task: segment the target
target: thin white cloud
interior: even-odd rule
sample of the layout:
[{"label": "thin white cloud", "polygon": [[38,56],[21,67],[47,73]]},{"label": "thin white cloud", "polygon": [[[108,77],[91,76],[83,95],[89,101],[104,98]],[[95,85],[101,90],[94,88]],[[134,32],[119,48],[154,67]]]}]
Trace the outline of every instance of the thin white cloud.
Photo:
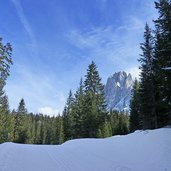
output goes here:
[{"label": "thin white cloud", "polygon": [[[35,73],[24,66],[19,66],[17,65],[15,66],[16,74],[15,78],[10,79],[7,84],[5,88],[7,93],[9,96],[9,101],[11,108],[11,109],[19,107],[18,106],[18,104],[22,97],[25,101],[26,102],[26,106],[29,112],[32,112],[37,113],[43,107],[50,107],[56,110],[52,110],[57,112],[53,114],[55,114],[59,112],[61,113],[65,104],[65,95],[63,92],[63,87],[64,87],[63,83],[59,81],[54,79],[53,75],[47,74],[49,75],[46,75],[42,73]],[[11,74],[11,77],[13,77],[13,74]]]},{"label": "thin white cloud", "polygon": [[130,63],[137,63],[137,60],[139,52],[139,42],[144,28],[144,24],[142,21],[135,17],[131,16],[127,22],[121,26],[117,28],[113,28],[112,26],[108,26],[104,27],[94,28],[87,32],[82,32],[78,30],[74,30],[70,33],[69,38],[72,44],[78,48],[82,50],[87,50],[90,54],[90,56],[93,56],[97,61],[104,58],[110,62],[111,62],[116,65],[121,65],[122,67],[129,66],[133,67],[134,66]]},{"label": "thin white cloud", "polygon": [[[83,51],[83,53],[88,52],[87,55],[92,57],[92,60],[95,60],[100,66],[101,70],[107,72],[101,76],[105,79],[114,72],[116,72],[120,70],[124,70],[132,74],[133,78],[139,78],[138,59],[141,52],[140,48],[140,44],[143,40],[143,34],[144,28],[146,21],[139,17],[130,15],[126,17],[122,25],[115,27],[111,25],[93,28],[88,31],[83,31],[76,29],[71,31],[68,36],[70,43],[77,48]],[[147,20],[152,20],[155,14],[151,13],[151,15]],[[91,60],[88,57],[87,60]]]},{"label": "thin white cloud", "polygon": [[139,79],[140,71],[141,70],[137,67],[131,67],[133,68],[128,68],[130,69],[126,70],[127,73],[131,73],[131,74],[134,80],[135,78],[138,79]]},{"label": "thin white cloud", "polygon": [[140,48],[140,44],[143,40],[143,33],[146,21],[152,26],[152,19],[156,19],[156,12],[154,8],[154,2],[152,1],[148,2],[144,1],[136,8],[138,8],[137,12],[141,12],[136,14],[136,12],[132,14],[126,16],[120,19],[120,25],[116,26],[110,25],[104,25],[97,27],[92,28],[87,31],[76,29],[72,30],[68,35],[71,44],[82,51],[85,55],[90,56],[99,64],[99,63],[103,64],[102,70],[107,70],[105,65],[109,64],[108,68],[112,66],[113,63],[113,72],[115,72],[114,69],[116,66],[116,70],[130,70],[134,68],[139,66],[137,59],[139,58],[139,54],[141,53]]},{"label": "thin white cloud", "polygon": [[52,116],[57,116],[59,113],[58,109],[54,109],[54,108],[47,106],[45,106],[38,109],[39,114],[40,113]]},{"label": "thin white cloud", "polygon": [[134,16],[130,15],[130,16],[125,17],[125,20],[123,25],[119,27],[118,28],[117,30],[127,31],[142,30],[143,27],[144,29],[144,22],[138,18]]},{"label": "thin white cloud", "polygon": [[24,13],[24,11],[21,5],[20,0],[11,0],[13,3],[16,9],[20,20],[23,25],[23,26],[28,34],[32,42],[32,46],[36,46],[36,41],[35,36],[29,23]]}]

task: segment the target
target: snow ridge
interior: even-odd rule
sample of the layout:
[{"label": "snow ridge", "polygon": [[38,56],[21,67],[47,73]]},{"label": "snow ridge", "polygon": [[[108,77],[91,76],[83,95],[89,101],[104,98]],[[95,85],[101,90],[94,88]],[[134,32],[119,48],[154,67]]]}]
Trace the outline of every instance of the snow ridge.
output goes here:
[{"label": "snow ridge", "polygon": [[126,135],[122,136],[114,136],[109,138],[101,139],[84,139],[72,140],[65,143],[61,145],[25,145],[12,143],[8,143],[0,144],[0,171],[68,171],[171,171],[171,138],[171,128],[161,128],[161,129],[141,131],[137,131],[131,134]]}]

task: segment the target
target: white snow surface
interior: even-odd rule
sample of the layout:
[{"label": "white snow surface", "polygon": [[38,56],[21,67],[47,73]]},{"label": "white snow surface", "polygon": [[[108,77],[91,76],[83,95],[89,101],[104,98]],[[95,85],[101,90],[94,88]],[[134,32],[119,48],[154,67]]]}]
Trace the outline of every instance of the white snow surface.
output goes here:
[{"label": "white snow surface", "polygon": [[141,131],[137,131],[131,134],[123,136],[114,136],[109,138],[101,139],[82,139],[72,140],[65,143],[61,145],[26,145],[11,143],[4,143],[0,145],[0,171],[171,171],[171,127],[153,130]]}]

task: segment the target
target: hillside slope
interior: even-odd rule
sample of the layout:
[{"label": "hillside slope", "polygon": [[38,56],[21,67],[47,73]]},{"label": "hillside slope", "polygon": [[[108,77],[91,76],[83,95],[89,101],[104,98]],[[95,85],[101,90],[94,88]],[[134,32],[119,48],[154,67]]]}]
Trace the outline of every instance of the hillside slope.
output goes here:
[{"label": "hillside slope", "polygon": [[134,133],[124,136],[115,136],[110,138],[102,139],[88,139],[72,140],[65,143],[61,145],[25,145],[10,143],[5,143],[0,145],[0,171],[171,171],[171,128],[163,128],[161,129],[152,130],[144,131],[137,131]]}]

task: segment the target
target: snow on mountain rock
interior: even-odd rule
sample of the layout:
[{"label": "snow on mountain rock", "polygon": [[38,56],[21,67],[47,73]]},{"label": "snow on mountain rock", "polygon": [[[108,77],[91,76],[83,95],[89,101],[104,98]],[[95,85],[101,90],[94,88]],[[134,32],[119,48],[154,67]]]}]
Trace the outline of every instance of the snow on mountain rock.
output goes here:
[{"label": "snow on mountain rock", "polygon": [[164,128],[160,129],[143,131],[137,131],[131,134],[123,136],[116,136],[108,138],[102,139],[84,139],[72,140],[65,143],[61,145],[26,145],[10,143],[5,143],[0,145],[0,171],[68,171],[171,171],[171,128]]},{"label": "snow on mountain rock", "polygon": [[166,68],[161,68],[164,70],[171,70],[171,67],[164,67]]},{"label": "snow on mountain rock", "polygon": [[116,83],[118,87],[120,87],[120,83],[118,82]]},{"label": "snow on mountain rock", "polygon": [[114,76],[109,77],[105,86],[105,97],[107,105],[107,109],[109,110],[110,108],[122,111],[123,110],[129,110],[129,106],[131,97],[131,92],[133,85],[133,80],[131,74],[126,75],[128,74],[127,73],[123,71],[124,72],[118,72],[114,74],[112,75]]}]

